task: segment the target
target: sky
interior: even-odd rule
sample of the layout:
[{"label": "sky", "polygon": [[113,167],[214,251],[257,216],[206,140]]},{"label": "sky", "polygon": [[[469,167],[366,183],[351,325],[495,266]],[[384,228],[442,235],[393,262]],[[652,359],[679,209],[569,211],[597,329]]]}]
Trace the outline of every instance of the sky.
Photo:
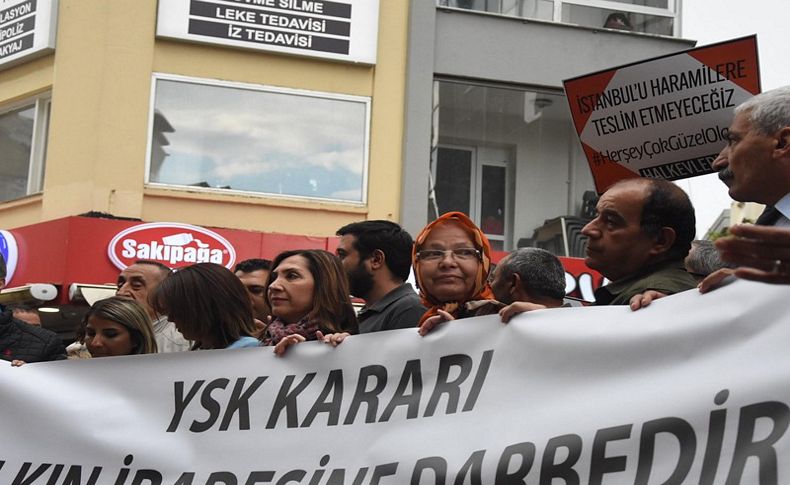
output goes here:
[{"label": "sky", "polygon": [[[772,17],[787,12],[788,0],[753,0],[749,2],[742,0],[683,0],[681,29],[683,38],[697,40],[697,46],[705,45],[748,35],[757,34],[758,51],[761,75],[761,84],[763,92],[790,83],[790,67],[783,52],[784,45],[787,41],[787,34],[782,22],[770,20]],[[695,207],[697,216],[697,235],[702,238],[723,209],[729,208],[731,201],[724,186],[714,174],[695,178],[678,182],[689,194]]]}]

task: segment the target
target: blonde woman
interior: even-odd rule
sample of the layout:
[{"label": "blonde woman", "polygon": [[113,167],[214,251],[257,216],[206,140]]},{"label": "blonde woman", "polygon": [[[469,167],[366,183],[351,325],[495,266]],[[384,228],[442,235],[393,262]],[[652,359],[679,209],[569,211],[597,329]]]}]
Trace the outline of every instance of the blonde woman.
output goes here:
[{"label": "blonde woman", "polygon": [[81,332],[86,346],[92,357],[104,357],[156,353],[157,347],[151,322],[146,310],[135,301],[119,297],[111,297],[97,302],[93,305],[84,318]]},{"label": "blonde woman", "polygon": [[[135,301],[116,296],[98,301],[89,309],[84,318],[78,334],[78,342],[83,342],[90,355],[78,358],[103,357],[157,353],[157,347],[154,337],[154,333],[150,319],[145,309]],[[21,360],[12,360],[12,366],[18,367],[26,363]]]}]

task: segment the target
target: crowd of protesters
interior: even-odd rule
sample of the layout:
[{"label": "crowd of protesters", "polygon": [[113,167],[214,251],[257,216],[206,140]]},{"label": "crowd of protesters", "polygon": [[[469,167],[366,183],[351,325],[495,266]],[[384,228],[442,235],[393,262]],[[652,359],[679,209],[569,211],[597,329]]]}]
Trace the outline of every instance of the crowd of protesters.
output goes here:
[{"label": "crowd of protesters", "polygon": [[[102,357],[162,352],[271,346],[279,356],[296,343],[317,339],[335,346],[354,334],[413,328],[424,336],[442,322],[498,313],[504,323],[520,312],[579,305],[565,296],[563,267],[556,257],[538,248],[521,248],[506,256],[492,273],[491,247],[484,233],[463,213],[450,211],[427,225],[414,239],[397,224],[387,221],[362,221],[339,228],[340,241],[335,255],[322,250],[302,249],[284,251],[272,261],[259,259],[240,262],[234,272],[214,263],[199,263],[175,271],[155,261],[139,260],[119,274],[117,296],[96,302],[86,315],[69,354],[73,357]],[[630,305],[634,311],[663,296],[686,291],[711,291],[731,276],[778,284],[790,283],[790,86],[760,94],[736,108],[727,144],[713,164],[734,200],[760,202],[769,206],[757,224],[731,227],[732,236],[714,242],[695,241],[695,212],[687,195],[673,183],[636,177],[615,183],[598,199],[597,214],[581,231],[588,238],[585,263],[611,281],[595,291],[595,305]],[[66,352],[54,333],[22,320],[30,308],[4,308],[0,316],[0,357],[16,363],[66,359]],[[352,307],[352,296],[365,301],[359,313]],[[412,268],[419,288],[415,289],[406,281]],[[4,281],[5,264],[0,257],[0,289]]]}]

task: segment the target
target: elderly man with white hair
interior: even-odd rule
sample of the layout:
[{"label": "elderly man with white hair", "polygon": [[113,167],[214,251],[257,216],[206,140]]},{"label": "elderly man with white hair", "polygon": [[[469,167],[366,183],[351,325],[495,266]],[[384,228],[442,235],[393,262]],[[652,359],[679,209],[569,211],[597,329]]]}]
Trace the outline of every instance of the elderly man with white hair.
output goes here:
[{"label": "elderly man with white hair", "polygon": [[[738,201],[765,204],[767,208],[754,224],[740,224],[730,228],[730,236],[718,239],[715,244],[723,261],[738,266],[734,269],[724,268],[711,274],[700,283],[699,290],[704,293],[716,288],[729,276],[775,284],[790,284],[790,86],[784,86],[755,96],[736,107],[734,118],[729,128],[727,144],[711,166],[718,171],[719,178],[729,187],[729,196]],[[633,310],[643,307],[663,294],[650,291],[633,297],[630,303]]]},{"label": "elderly man with white hair", "polygon": [[735,271],[722,270],[704,281],[700,288],[704,292],[715,286],[724,276],[734,273],[737,277],[772,283],[790,284],[790,85],[757,95],[738,106],[728,134],[728,143],[713,163],[713,167],[719,171],[719,178],[729,187],[729,195],[737,201],[762,203],[768,206],[755,225],[736,225],[729,230],[733,236],[719,239],[716,244],[724,261],[740,265]]}]

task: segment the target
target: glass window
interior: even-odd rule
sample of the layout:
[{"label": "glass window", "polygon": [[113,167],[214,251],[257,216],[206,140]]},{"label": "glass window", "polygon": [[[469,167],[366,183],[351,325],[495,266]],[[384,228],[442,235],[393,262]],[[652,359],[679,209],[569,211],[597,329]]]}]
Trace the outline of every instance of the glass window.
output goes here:
[{"label": "glass window", "polygon": [[594,184],[571,120],[565,97],[559,93],[439,80],[436,84],[434,105],[438,107],[433,129],[435,134],[431,160],[432,190],[429,194],[429,220],[452,209],[466,212],[483,230],[496,250],[510,250],[519,246],[539,246],[559,254],[580,256],[577,241],[581,236],[574,228],[589,216],[583,212],[586,191],[594,191]]},{"label": "glass window", "polygon": [[674,34],[677,0],[438,0],[439,6],[488,12],[504,15],[561,22],[597,28],[601,27],[670,36]]},{"label": "glass window", "polygon": [[436,181],[433,188],[435,193],[432,219],[446,212],[457,211],[469,214],[470,208],[470,192],[472,188],[472,160],[474,156],[474,148],[468,148],[442,146],[438,147],[436,170]]},{"label": "glass window", "polygon": [[220,83],[158,77],[155,81],[155,92],[148,183],[204,188],[210,190],[250,192],[278,196],[323,199],[362,204],[366,201],[369,102],[368,98]]},{"label": "glass window", "polygon": [[29,102],[21,106],[0,113],[0,201],[6,201],[16,199],[41,191],[45,147],[48,122],[49,102],[48,98],[40,98]]},{"label": "glass window", "polygon": [[570,23],[592,27],[604,27],[614,29],[672,36],[673,26],[674,22],[672,17],[654,15],[578,5],[564,4],[562,8],[562,21]]},{"label": "glass window", "polygon": [[496,13],[511,16],[548,20],[552,20],[553,16],[554,0],[439,0],[439,4],[443,6]]},{"label": "glass window", "polygon": [[663,9],[668,9],[672,6],[670,0],[607,0],[610,1],[631,5],[645,6]]},{"label": "glass window", "polygon": [[502,166],[500,167],[487,165],[483,165],[481,186],[483,189],[481,196],[481,227],[485,233],[491,235],[492,237],[504,235],[504,228],[505,222],[504,215],[505,211],[506,179],[506,167]]}]

